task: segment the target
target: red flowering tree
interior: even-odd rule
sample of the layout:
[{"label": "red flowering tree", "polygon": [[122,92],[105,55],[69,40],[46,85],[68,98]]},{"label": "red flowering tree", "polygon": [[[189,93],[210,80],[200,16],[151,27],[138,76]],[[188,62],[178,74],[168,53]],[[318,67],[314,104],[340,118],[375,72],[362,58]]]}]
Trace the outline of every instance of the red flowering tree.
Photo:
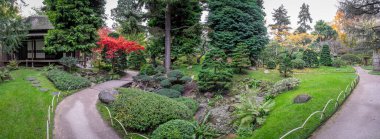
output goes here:
[{"label": "red flowering tree", "polygon": [[145,49],[144,47],[135,42],[126,40],[124,37],[118,35],[114,35],[117,33],[113,33],[107,28],[103,28],[98,31],[100,38],[101,39],[97,42],[98,46],[98,47],[93,50],[96,52],[102,54],[103,60],[104,62],[113,64],[112,65],[112,70],[117,73],[121,73],[127,66],[127,56],[129,53]]}]

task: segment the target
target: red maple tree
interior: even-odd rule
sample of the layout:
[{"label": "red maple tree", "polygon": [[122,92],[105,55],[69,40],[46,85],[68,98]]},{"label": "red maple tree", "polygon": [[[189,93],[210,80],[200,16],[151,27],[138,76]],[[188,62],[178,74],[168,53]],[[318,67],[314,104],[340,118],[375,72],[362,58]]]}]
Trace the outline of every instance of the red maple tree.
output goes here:
[{"label": "red maple tree", "polygon": [[[144,50],[145,48],[137,43],[133,41],[129,41],[124,38],[125,37],[120,36],[117,38],[115,38],[108,35],[111,33],[110,29],[106,28],[101,28],[98,32],[100,39],[97,43],[100,46],[96,48],[95,47],[95,52],[97,52],[99,53],[105,50],[106,56],[106,58],[112,59],[113,58],[118,57],[119,52],[124,52],[122,53],[128,54],[135,51]],[[103,48],[107,47],[106,48],[106,49]]]}]

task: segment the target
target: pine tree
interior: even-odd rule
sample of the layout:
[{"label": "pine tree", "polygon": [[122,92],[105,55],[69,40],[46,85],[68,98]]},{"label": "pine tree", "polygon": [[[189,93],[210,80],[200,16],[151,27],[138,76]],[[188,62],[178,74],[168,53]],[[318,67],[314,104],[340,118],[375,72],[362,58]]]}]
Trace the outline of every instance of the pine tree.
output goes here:
[{"label": "pine tree", "polygon": [[321,52],[320,61],[321,65],[327,66],[331,66],[332,65],[332,61],[330,51],[330,49],[328,45],[324,45]]},{"label": "pine tree", "polygon": [[210,0],[209,3],[210,12],[209,19],[209,27],[214,31],[208,35],[211,40],[210,44],[215,47],[223,50],[226,54],[230,56],[239,43],[245,43],[248,47],[249,52],[249,56],[252,66],[258,58],[259,53],[263,50],[265,46],[268,42],[267,34],[267,30],[265,26],[264,18],[265,14],[262,7],[263,1],[241,0]]},{"label": "pine tree", "polygon": [[314,51],[310,49],[308,49],[304,51],[303,56],[303,60],[305,61],[306,65],[306,67],[313,68],[315,68],[319,66],[318,54]]},{"label": "pine tree", "polygon": [[142,10],[143,8],[143,2],[138,0],[118,0],[118,4],[116,8],[112,9],[111,14],[115,20],[121,28],[121,33],[124,34],[136,34],[144,31],[142,25],[140,24],[144,21],[143,18],[144,14]]},{"label": "pine tree", "polygon": [[299,17],[298,15],[299,21],[297,22],[299,25],[299,26],[296,31],[298,33],[306,33],[307,31],[312,29],[310,25],[307,23],[312,23],[313,19],[312,19],[310,14],[309,9],[310,6],[304,3],[303,4],[301,8],[301,11],[299,13]]},{"label": "pine tree", "polygon": [[128,68],[137,70],[141,70],[139,69],[148,62],[146,60],[145,57],[144,52],[142,51],[136,51],[138,52],[133,52],[129,54],[128,59]]},{"label": "pine tree", "polygon": [[322,20],[318,20],[320,21],[317,21],[314,27],[314,32],[312,33],[318,35],[318,39],[316,40],[320,41],[324,41],[334,39],[336,38],[338,34],[337,33],[329,24]]},{"label": "pine tree", "polygon": [[51,30],[49,30],[47,35],[45,38],[45,45],[46,43],[45,51],[52,53],[61,52],[67,52],[80,51],[89,52],[93,48],[97,46],[96,42],[99,37],[97,33],[98,29],[103,25],[102,17],[98,10],[102,6],[97,6],[93,7],[91,0],[72,1],[64,0],[44,0],[44,3],[46,6],[49,19],[55,28]]},{"label": "pine tree", "polygon": [[246,44],[241,43],[239,44],[238,44],[237,48],[234,49],[234,53],[231,55],[233,55],[232,60],[232,67],[233,67],[238,70],[237,71],[238,73],[242,73],[242,69],[245,68],[249,67],[250,65],[249,57],[249,53],[248,48]]},{"label": "pine tree", "polygon": [[279,70],[280,74],[284,77],[290,77],[293,72],[292,69],[293,71],[293,66],[291,60],[292,60],[291,55],[290,53],[286,51],[282,54],[281,54]]},{"label": "pine tree", "polygon": [[281,5],[278,9],[274,9],[274,13],[272,14],[274,22],[276,23],[269,25],[271,28],[272,32],[275,36],[275,40],[280,41],[278,42],[283,42],[288,34],[289,36],[289,30],[292,28],[288,26],[291,24],[289,23],[291,23],[289,18],[291,17],[286,14],[288,13],[287,11],[284,7],[284,5]]},{"label": "pine tree", "polygon": [[232,80],[232,75],[229,70],[227,66],[227,57],[223,50],[217,49],[213,48],[215,49],[210,50],[205,56],[205,59],[202,65],[202,69],[198,75],[199,81],[198,83],[202,92],[213,91],[223,92],[230,89],[231,84]]}]

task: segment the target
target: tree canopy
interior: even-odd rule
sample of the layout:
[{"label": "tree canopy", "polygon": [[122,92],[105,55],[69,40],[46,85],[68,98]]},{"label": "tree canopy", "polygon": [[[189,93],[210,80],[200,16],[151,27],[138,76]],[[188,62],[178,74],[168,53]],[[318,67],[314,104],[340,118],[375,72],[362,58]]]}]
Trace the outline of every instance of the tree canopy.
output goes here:
[{"label": "tree canopy", "polygon": [[308,24],[313,22],[313,18],[312,20],[309,10],[309,8],[310,6],[304,3],[303,4],[301,8],[301,11],[299,13],[299,17],[298,15],[299,21],[297,22],[299,25],[299,27],[295,30],[299,33],[306,33],[307,31],[312,29],[310,25]]},{"label": "tree canopy", "polygon": [[282,42],[285,40],[286,36],[290,34],[289,31],[292,28],[288,26],[291,24],[291,23],[289,18],[291,17],[286,14],[288,13],[284,6],[285,5],[281,5],[278,9],[274,9],[274,12],[272,13],[273,19],[275,23],[268,26],[270,26],[271,27],[272,33],[275,37],[274,39],[280,42]]}]

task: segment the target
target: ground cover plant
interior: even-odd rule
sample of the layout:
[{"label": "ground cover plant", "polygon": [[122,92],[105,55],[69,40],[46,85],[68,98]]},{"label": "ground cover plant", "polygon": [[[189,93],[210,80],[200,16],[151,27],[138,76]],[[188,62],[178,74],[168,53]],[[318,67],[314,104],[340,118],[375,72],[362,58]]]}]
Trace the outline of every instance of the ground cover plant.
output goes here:
[{"label": "ground cover plant", "polygon": [[53,82],[56,87],[61,90],[74,90],[83,88],[87,87],[91,85],[91,82],[85,78],[78,76],[73,75],[64,71],[58,69],[54,69],[47,72],[47,76],[49,80]]}]

